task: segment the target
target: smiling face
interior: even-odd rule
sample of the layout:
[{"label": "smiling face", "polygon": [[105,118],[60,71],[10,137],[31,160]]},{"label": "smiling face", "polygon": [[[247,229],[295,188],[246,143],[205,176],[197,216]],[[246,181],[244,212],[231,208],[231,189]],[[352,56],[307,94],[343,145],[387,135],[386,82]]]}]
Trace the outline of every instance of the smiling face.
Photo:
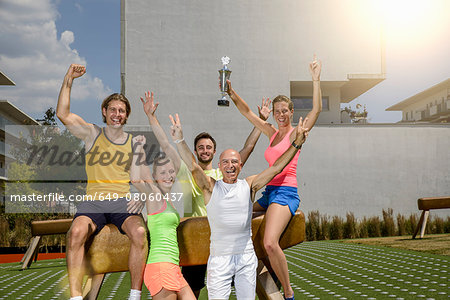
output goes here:
[{"label": "smiling face", "polygon": [[278,128],[288,126],[291,124],[291,120],[293,115],[293,109],[290,109],[288,103],[281,101],[282,102],[277,102],[273,104],[273,116],[276,122],[277,122]]},{"label": "smiling face", "polygon": [[175,168],[172,161],[167,159],[157,162],[153,162],[157,164],[155,168],[154,169],[153,177],[162,192],[166,193],[170,191],[175,181],[176,175]]},{"label": "smiling face", "polygon": [[212,161],[214,157],[215,151],[214,143],[208,138],[203,138],[197,141],[195,152],[197,156],[198,161],[206,164]]},{"label": "smiling face", "polygon": [[236,150],[232,149],[227,149],[220,155],[219,164],[219,168],[223,175],[223,181],[226,183],[235,183],[241,170],[242,166],[240,154]]},{"label": "smiling face", "polygon": [[123,126],[126,122],[127,118],[127,112],[125,103],[119,100],[113,100],[109,102],[107,107],[102,109],[103,115],[105,119],[107,125],[114,127],[119,127]]}]

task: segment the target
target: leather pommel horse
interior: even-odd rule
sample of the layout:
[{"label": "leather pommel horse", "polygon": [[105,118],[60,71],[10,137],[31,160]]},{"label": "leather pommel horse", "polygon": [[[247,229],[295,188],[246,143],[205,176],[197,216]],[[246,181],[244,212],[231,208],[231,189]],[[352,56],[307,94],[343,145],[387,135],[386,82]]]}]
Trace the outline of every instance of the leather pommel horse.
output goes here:
[{"label": "leather pommel horse", "polygon": [[[109,224],[105,226],[93,240],[87,255],[88,267],[90,270],[91,275],[88,279],[83,292],[84,299],[96,299],[102,284],[105,273],[128,271],[128,255],[130,247],[130,243],[128,237],[121,234],[114,225]],[[209,224],[206,217],[195,217],[188,218],[181,222],[178,228],[178,240],[180,252],[180,266],[206,265],[209,256],[210,232]],[[257,294],[260,299],[284,299],[262,260],[267,256],[263,244],[263,238],[265,226],[265,220],[263,214],[252,219],[252,237],[256,254],[259,260],[257,283]],[[280,245],[282,249],[285,249],[303,242],[305,237],[305,220],[304,215],[301,211],[297,211],[280,238]]]}]

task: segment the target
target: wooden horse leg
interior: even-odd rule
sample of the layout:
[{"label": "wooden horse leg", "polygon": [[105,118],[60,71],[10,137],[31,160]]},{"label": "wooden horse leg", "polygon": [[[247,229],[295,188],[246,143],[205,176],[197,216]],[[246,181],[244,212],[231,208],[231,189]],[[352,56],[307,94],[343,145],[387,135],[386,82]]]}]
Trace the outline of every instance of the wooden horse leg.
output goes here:
[{"label": "wooden horse leg", "polygon": [[83,299],[90,300],[96,300],[98,296],[100,289],[104,279],[105,274],[94,274],[96,275],[91,275],[89,276],[83,289]]},{"label": "wooden horse leg", "polygon": [[424,213],[425,211],[424,217],[421,228],[420,238],[423,238],[425,231],[426,226],[429,214],[429,210],[425,210]]},{"label": "wooden horse leg", "polygon": [[259,299],[264,300],[285,300],[279,289],[272,277],[270,273],[264,264],[261,260],[258,261],[257,276],[257,284],[256,291]]},{"label": "wooden horse leg", "polygon": [[37,258],[37,253],[38,255],[39,248],[38,248],[41,237],[42,236],[36,236],[32,238],[29,248],[26,253],[24,258],[22,259],[23,261],[22,270],[29,268],[33,260],[33,258]]},{"label": "wooden horse leg", "polygon": [[415,231],[412,237],[412,239],[416,239],[414,238],[416,237],[418,232],[419,232],[419,228],[420,229],[424,219],[425,211],[426,210],[423,210],[420,218]]}]

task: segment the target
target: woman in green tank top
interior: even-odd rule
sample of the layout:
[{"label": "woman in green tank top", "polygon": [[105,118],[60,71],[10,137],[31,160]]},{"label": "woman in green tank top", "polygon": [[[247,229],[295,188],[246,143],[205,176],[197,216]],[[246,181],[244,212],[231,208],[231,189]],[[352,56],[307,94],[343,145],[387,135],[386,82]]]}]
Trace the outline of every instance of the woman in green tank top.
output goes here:
[{"label": "woman in green tank top", "polygon": [[[141,136],[136,136],[133,140],[135,147],[135,152],[133,158],[133,166],[141,166],[131,168],[130,176],[134,186],[136,186],[141,194],[139,199],[146,199],[147,217],[147,224],[150,234],[150,249],[146,267],[144,273],[144,282],[151,294],[153,299],[157,300],[162,299],[196,299],[191,289],[186,281],[183,277],[179,265],[179,251],[177,239],[177,228],[181,218],[172,203],[174,199],[172,189],[176,177],[189,172],[186,165],[179,159],[174,160],[180,163],[178,166],[174,166],[173,160],[166,157],[156,159],[153,163],[153,174],[151,179],[149,167],[140,163],[146,159],[143,147],[145,143],[145,137]],[[141,162],[137,161],[139,158]]]}]

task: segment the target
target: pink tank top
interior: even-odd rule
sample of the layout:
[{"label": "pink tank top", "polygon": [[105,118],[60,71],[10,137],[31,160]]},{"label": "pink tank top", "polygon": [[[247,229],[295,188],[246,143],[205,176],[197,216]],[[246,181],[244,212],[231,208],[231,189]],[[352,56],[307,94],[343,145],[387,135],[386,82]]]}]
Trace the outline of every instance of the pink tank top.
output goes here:
[{"label": "pink tank top", "polygon": [[[289,164],[284,168],[282,172],[273,178],[267,185],[280,186],[286,186],[297,187],[297,178],[296,174],[297,166],[300,150],[299,150]],[[270,139],[269,147],[266,150],[264,154],[265,158],[271,167],[279,157],[288,149],[291,144],[290,140],[290,136],[292,132],[295,128],[293,128],[278,144],[272,147],[272,143],[279,131],[278,129]]]}]

